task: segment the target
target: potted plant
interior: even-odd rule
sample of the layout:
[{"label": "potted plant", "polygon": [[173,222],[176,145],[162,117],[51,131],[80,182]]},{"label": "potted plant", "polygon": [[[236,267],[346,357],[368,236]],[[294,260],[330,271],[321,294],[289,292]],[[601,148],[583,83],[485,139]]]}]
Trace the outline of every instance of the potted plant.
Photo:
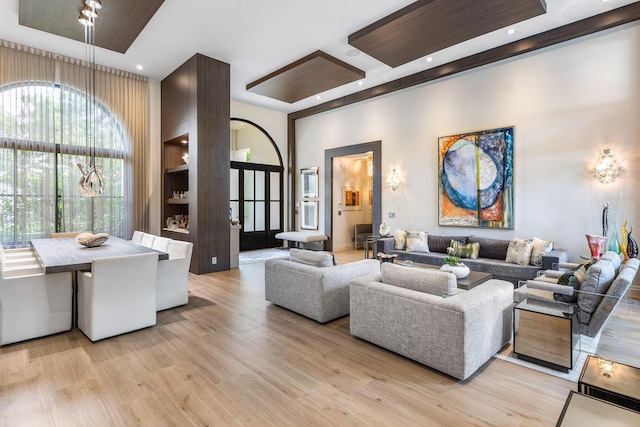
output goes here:
[{"label": "potted plant", "polygon": [[468,276],[470,272],[469,267],[464,264],[460,262],[460,258],[452,254],[452,248],[447,248],[448,256],[444,258],[445,264],[440,267],[441,271],[449,272],[454,274],[458,280]]}]

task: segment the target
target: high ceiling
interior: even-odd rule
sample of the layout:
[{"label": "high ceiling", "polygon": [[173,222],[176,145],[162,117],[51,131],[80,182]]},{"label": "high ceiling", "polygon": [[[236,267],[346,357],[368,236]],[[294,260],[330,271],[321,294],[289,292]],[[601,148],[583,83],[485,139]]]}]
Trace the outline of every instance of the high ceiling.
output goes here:
[{"label": "high ceiling", "polygon": [[[309,2],[297,0],[166,0],[127,51],[123,54],[100,48],[96,48],[96,62],[115,68],[145,75],[160,81],[197,52],[231,64],[231,95],[232,99],[286,112],[291,112],[303,109],[467,56],[638,1],[634,0],[546,0],[547,13],[514,25],[515,33],[507,34],[506,27],[431,54],[432,61],[420,58],[403,65],[393,68],[359,51],[346,42],[349,35],[415,1],[412,0],[325,0],[321,2]],[[247,91],[246,85],[317,50],[321,50],[366,72],[366,78],[319,94],[320,100],[313,96],[290,104]],[[85,56],[84,43],[19,25],[19,0],[0,0],[0,39],[6,40],[81,59]],[[67,0],[77,2],[79,12],[83,0]],[[109,8],[109,0],[103,0],[103,8]],[[95,31],[100,32],[99,17]],[[143,70],[136,69],[137,65],[143,65]],[[484,1],[490,8],[491,1]]]}]

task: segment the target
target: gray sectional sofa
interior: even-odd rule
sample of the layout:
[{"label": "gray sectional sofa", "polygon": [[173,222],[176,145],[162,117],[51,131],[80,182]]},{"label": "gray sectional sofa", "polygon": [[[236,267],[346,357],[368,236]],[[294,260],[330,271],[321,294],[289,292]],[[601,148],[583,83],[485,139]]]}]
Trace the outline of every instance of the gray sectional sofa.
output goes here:
[{"label": "gray sectional sofa", "polygon": [[569,255],[567,251],[560,249],[555,249],[543,256],[542,261],[542,267],[529,265],[525,266],[505,262],[509,240],[495,239],[472,235],[466,236],[441,236],[428,234],[428,243],[430,252],[414,252],[394,249],[394,237],[382,238],[377,241],[377,247],[375,253],[382,252],[386,254],[397,254],[397,261],[410,260],[414,262],[435,265],[444,265],[444,259],[447,255],[446,250],[452,239],[459,241],[465,244],[478,242],[480,246],[478,259],[465,258],[460,260],[472,270],[492,274],[493,278],[509,281],[515,286],[522,280],[534,279],[540,270],[552,269],[555,264],[569,262]]},{"label": "gray sectional sofa", "polygon": [[492,279],[468,291],[456,289],[456,279],[453,274],[431,269],[412,268],[390,263],[382,263],[381,272],[355,279],[351,283],[351,303],[350,330],[351,334],[459,379],[465,379],[469,377],[510,341],[512,324],[513,285],[505,281]]}]

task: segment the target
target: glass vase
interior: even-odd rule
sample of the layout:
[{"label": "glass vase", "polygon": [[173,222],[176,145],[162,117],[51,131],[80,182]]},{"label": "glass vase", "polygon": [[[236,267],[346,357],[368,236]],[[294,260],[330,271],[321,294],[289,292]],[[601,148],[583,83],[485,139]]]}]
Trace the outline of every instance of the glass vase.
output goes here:
[{"label": "glass vase", "polygon": [[614,224],[613,230],[609,239],[609,241],[608,250],[616,253],[620,253],[620,242],[619,242],[615,221]]}]

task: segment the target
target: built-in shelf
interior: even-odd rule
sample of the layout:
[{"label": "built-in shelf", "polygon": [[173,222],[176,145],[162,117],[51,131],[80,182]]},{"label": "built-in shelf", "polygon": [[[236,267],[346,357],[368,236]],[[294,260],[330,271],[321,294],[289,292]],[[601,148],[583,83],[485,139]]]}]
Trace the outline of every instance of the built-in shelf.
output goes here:
[{"label": "built-in shelf", "polygon": [[189,234],[189,230],[188,229],[178,228],[166,228],[166,227],[162,229],[165,231],[174,232],[184,234]]},{"label": "built-in shelf", "polygon": [[187,198],[169,198],[171,199],[167,199],[167,204],[182,205],[190,204],[189,203],[189,199]]},{"label": "built-in shelf", "polygon": [[172,173],[188,171],[189,169],[189,164],[185,164],[170,168],[168,168],[166,169],[166,173]]}]

